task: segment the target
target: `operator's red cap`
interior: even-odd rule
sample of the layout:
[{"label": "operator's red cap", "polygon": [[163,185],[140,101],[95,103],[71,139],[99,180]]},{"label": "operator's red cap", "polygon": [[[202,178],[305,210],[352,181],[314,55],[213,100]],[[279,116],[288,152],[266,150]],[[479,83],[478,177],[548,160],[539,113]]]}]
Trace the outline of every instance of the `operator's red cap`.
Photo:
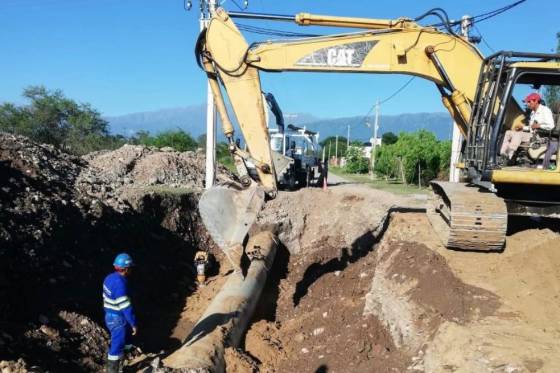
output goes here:
[{"label": "operator's red cap", "polygon": [[538,93],[534,92],[526,96],[526,99],[525,97],[524,102],[532,101],[533,100],[539,102],[540,102],[541,98],[541,97]]}]

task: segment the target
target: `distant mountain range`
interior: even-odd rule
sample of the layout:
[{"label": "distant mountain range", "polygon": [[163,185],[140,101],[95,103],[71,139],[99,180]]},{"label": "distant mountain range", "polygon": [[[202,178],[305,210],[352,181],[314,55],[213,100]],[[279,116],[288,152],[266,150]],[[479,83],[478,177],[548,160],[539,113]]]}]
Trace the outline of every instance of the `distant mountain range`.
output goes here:
[{"label": "distant mountain range", "polygon": [[[162,109],[157,111],[134,113],[104,118],[109,122],[112,133],[130,136],[141,130],[154,134],[168,129],[181,129],[189,133],[195,138],[206,132],[206,105],[195,105],[186,107]],[[350,125],[350,138],[365,141],[372,137],[372,130],[365,125],[366,119],[361,116],[338,118],[319,118],[307,113],[285,115],[286,124],[304,125],[310,130],[319,132],[321,139],[331,136],[347,136],[347,126]],[[379,136],[386,132],[393,132],[397,134],[402,131],[407,132],[423,129],[434,132],[439,139],[449,139],[451,134],[451,117],[446,113],[409,113],[397,115],[381,115],[379,122]],[[367,121],[373,124],[373,118],[368,116]],[[271,122],[274,123],[274,118],[271,113]],[[223,136],[219,136],[219,140],[223,140]]]},{"label": "distant mountain range", "polygon": [[132,113],[119,116],[105,117],[110,125],[111,132],[117,134],[132,135],[139,131],[147,131],[153,134],[166,130],[179,128],[184,130],[195,136],[205,133],[206,105],[197,105],[184,107],[163,109],[155,111]]},{"label": "distant mountain range", "polygon": [[[381,115],[379,118],[379,127],[378,134],[379,138],[384,132],[392,132],[396,134],[403,132],[411,132],[423,129],[436,133],[437,139],[451,139],[452,121],[448,113],[408,113],[396,115]],[[324,138],[337,135],[347,137],[348,125],[350,125],[350,140],[356,139],[366,141],[373,137],[372,128],[366,126],[366,118],[360,116],[352,117],[329,119],[322,119],[305,124],[306,128],[320,133],[320,138]],[[367,121],[371,126],[374,122],[374,118],[368,116]]]}]

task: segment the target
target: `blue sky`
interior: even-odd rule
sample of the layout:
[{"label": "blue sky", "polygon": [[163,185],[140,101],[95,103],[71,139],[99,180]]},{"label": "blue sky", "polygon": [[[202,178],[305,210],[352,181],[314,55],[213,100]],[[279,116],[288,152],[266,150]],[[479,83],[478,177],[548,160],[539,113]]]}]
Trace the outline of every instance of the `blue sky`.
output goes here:
[{"label": "blue sky", "polygon": [[[193,51],[198,31],[198,0],[193,0],[193,11],[185,12],[182,0],[0,0],[0,101],[22,103],[21,92],[28,85],[42,84],[52,89],[62,89],[66,95],[79,101],[90,103],[105,115],[114,115],[204,103],[206,95],[205,77],[196,64]],[[405,76],[383,75],[317,74],[286,73],[263,75],[263,90],[274,92],[285,112],[307,112],[320,117],[365,115],[376,98],[386,98],[409,79]],[[433,7],[443,7],[455,20],[465,14],[474,15],[510,4],[513,0],[458,1],[416,1],[410,0],[374,1],[290,0],[286,1],[250,0],[248,11],[287,14],[302,12],[378,18],[414,17]],[[555,47],[555,35],[560,29],[560,0],[529,0],[510,11],[478,25],[480,32],[495,50],[504,49],[543,52],[549,52]],[[444,111],[439,96],[432,83],[415,79],[403,92],[382,107],[383,114]],[[269,22],[252,24],[264,27],[306,32],[311,29]],[[223,5],[228,9],[237,9],[232,0],[226,0]],[[481,43],[480,48],[484,54],[492,53]],[[333,29],[321,29],[322,34]]]}]

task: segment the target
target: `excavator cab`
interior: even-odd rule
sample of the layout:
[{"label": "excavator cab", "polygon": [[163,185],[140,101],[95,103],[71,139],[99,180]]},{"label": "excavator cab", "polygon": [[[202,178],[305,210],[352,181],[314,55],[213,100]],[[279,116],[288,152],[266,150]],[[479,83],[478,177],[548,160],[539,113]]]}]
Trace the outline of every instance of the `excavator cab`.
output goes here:
[{"label": "excavator cab", "polygon": [[[492,170],[509,168],[499,160],[500,147],[506,130],[520,126],[529,126],[528,119],[529,112],[525,110],[523,99],[526,95],[537,90],[554,89],[560,86],[559,55],[549,54],[540,54],[502,51],[486,58],[482,66],[473,107],[466,146],[465,163],[468,173],[469,179],[485,187],[492,188]],[[535,131],[530,140],[522,143],[515,157],[517,167],[509,167],[510,170],[527,169],[537,169],[548,144],[557,137],[557,131]]]},{"label": "excavator cab", "polygon": [[525,153],[518,164],[511,166],[500,163],[499,154],[505,131],[511,128],[528,125],[528,117],[522,99],[536,87],[551,86],[560,86],[560,55],[502,51],[485,58],[481,66],[466,136],[461,153],[463,158],[459,165],[462,170],[463,184],[437,181],[432,182],[433,193],[426,211],[430,222],[447,247],[480,251],[498,251],[503,248],[507,230],[508,216],[558,217],[560,213],[560,171],[557,166],[552,171],[538,168],[540,155],[533,151],[539,152],[544,143],[544,134],[536,134],[517,151]]}]

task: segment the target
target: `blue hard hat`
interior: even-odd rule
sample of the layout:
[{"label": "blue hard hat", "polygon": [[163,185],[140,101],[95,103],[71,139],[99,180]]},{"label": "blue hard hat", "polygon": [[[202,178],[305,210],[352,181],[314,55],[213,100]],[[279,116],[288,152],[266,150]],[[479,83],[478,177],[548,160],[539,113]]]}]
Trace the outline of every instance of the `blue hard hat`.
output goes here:
[{"label": "blue hard hat", "polygon": [[132,258],[126,253],[122,253],[117,255],[113,263],[114,267],[124,268],[128,268],[134,265]]}]

